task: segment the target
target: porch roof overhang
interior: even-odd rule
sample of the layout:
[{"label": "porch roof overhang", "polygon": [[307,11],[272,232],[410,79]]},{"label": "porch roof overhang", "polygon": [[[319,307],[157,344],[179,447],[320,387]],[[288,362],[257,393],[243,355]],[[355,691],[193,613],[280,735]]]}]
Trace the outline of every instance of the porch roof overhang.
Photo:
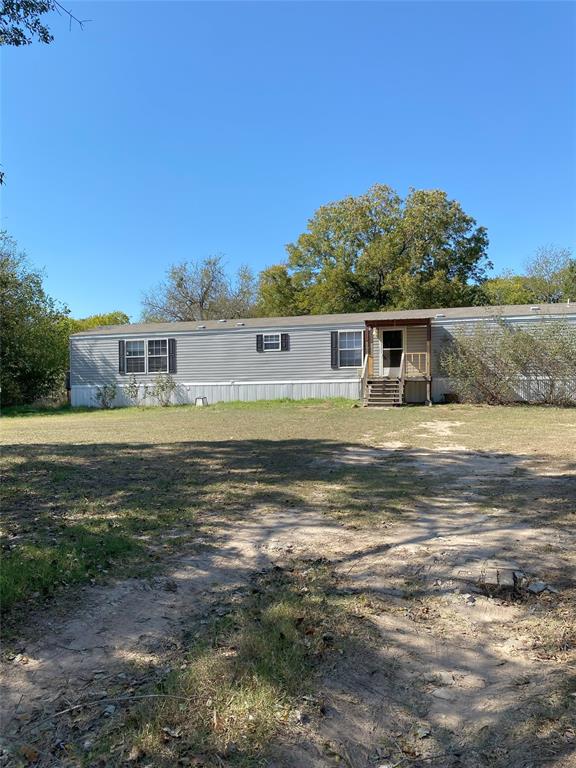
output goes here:
[{"label": "porch roof overhang", "polygon": [[421,326],[431,326],[431,317],[427,318],[420,318],[416,319],[412,318],[400,319],[366,319],[365,323],[367,328],[390,327]]}]

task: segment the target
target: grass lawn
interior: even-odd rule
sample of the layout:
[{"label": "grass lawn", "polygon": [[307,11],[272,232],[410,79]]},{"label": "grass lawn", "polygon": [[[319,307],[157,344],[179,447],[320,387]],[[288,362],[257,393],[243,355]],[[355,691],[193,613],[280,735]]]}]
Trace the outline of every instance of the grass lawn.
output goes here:
[{"label": "grass lawn", "polygon": [[[410,621],[418,642],[433,637],[432,662],[452,636],[477,637],[478,648],[489,645],[479,630],[425,580],[445,557],[460,514],[471,514],[492,552],[533,562],[559,585],[568,584],[567,555],[559,543],[574,527],[576,411],[541,407],[492,408],[457,405],[376,410],[359,408],[346,401],[221,404],[207,408],[179,407],[13,414],[2,420],[2,496],[4,548],[0,587],[8,648],[38,610],[45,611],[80,584],[112,585],[117,578],[163,575],[176,556],[197,551],[199,535],[218,556],[218,534],[239,527],[251,516],[264,521],[275,515],[307,513],[328,521],[336,532],[331,554],[320,544],[313,558],[292,557],[284,567],[255,569],[239,598],[236,593],[208,619],[189,625],[183,648],[171,656],[167,675],[139,690],[147,692],[122,720],[120,740],[116,719],[82,721],[82,732],[91,727],[96,735],[88,755],[72,746],[67,765],[152,765],[262,766],[273,740],[303,726],[293,715],[304,705],[320,719],[319,676],[350,659],[352,668],[385,668],[390,700],[403,699],[403,712],[386,715],[399,729],[406,720],[412,730],[410,738],[383,737],[377,757],[392,753],[391,764],[411,763],[423,748],[413,730],[427,716],[422,701],[431,697],[416,666],[428,653],[423,645],[410,663],[414,679],[408,686],[400,659],[403,622]],[[515,624],[545,661],[566,664],[576,648],[572,598],[565,593],[517,608]],[[526,729],[502,723],[500,743],[520,732],[525,742],[546,737],[552,721],[568,735],[566,677],[557,685],[551,668],[545,706],[541,692],[524,709]],[[397,529],[407,531],[408,550],[398,554],[398,588],[377,594],[378,543]],[[484,730],[472,740],[488,756],[482,766],[521,766],[486,742]],[[377,645],[372,614],[400,627],[384,645],[394,656],[389,659]],[[355,757],[330,738],[322,765],[357,765]],[[382,700],[372,700],[370,675],[353,693],[361,704],[380,712]],[[436,729],[426,761],[450,743],[450,730]],[[367,555],[367,566],[353,590],[345,583],[356,561]],[[462,527],[458,545],[474,551],[474,533]],[[393,556],[386,563],[385,587],[395,586]],[[396,592],[403,594],[400,608],[385,596]],[[414,561],[409,547],[425,543]],[[107,683],[107,695],[116,695],[113,683]],[[507,712],[521,711],[514,701]]]}]

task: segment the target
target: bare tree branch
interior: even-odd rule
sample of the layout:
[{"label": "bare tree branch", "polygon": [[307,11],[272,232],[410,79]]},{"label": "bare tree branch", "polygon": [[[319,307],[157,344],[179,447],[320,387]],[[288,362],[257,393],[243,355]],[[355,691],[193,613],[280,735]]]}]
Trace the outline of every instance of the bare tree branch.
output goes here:
[{"label": "bare tree branch", "polygon": [[256,291],[256,281],[250,269],[246,266],[241,267],[233,279],[227,274],[222,257],[217,255],[208,257],[201,261],[191,261],[173,265],[168,271],[166,279],[143,296],[143,319],[150,321],[192,321],[208,319],[237,318],[249,316],[254,310]]},{"label": "bare tree branch", "polygon": [[78,19],[70,10],[66,8],[57,0],[52,0],[55,10],[59,13],[64,12],[69,18],[69,31],[71,31],[73,22],[77,23],[81,30],[85,29],[84,28],[84,24],[89,23],[92,19]]}]

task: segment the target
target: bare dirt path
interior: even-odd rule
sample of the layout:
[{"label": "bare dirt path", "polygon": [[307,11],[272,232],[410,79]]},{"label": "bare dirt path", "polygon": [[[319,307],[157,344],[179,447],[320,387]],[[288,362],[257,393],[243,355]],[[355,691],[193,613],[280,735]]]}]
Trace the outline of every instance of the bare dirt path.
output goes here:
[{"label": "bare dirt path", "polygon": [[[452,465],[453,456],[468,449],[453,443],[452,428],[458,423],[422,424],[439,438],[434,462],[426,450],[410,467],[416,483],[433,474],[444,493],[437,493],[405,515],[406,523],[360,542],[336,564],[351,590],[381,598],[365,618],[379,632],[376,644],[348,660],[323,682],[329,715],[306,746],[293,744],[299,766],[327,765],[327,749],[351,766],[441,765],[446,766],[532,768],[543,765],[566,768],[576,766],[576,556],[575,527],[550,525],[559,509],[576,502],[576,487],[572,464],[525,460],[522,466],[505,455],[468,454],[465,472]],[[359,447],[333,459],[337,462],[370,462],[375,470],[403,445],[398,442],[378,444],[370,434],[370,447]],[[502,498],[519,484],[522,499],[530,505],[519,514],[485,491],[500,486]]]},{"label": "bare dirt path", "polygon": [[32,630],[37,639],[22,644],[22,652],[8,663],[3,663],[0,687],[0,711],[5,739],[18,744],[45,719],[57,729],[57,720],[49,722],[53,714],[88,699],[100,698],[105,709],[109,684],[125,680],[129,695],[134,693],[133,666],[153,665],[162,672],[164,660],[181,642],[183,627],[204,619],[219,606],[222,595],[246,588],[252,574],[289,556],[316,557],[320,550],[331,558],[343,555],[368,536],[345,530],[320,514],[291,510],[286,513],[269,513],[259,510],[245,520],[231,524],[220,521],[221,532],[209,546],[204,546],[167,563],[166,575],[149,579],[130,579],[108,586],[82,588],[72,611],[62,619],[40,617]]},{"label": "bare dirt path", "polygon": [[[517,478],[518,461],[512,466],[504,456],[469,458],[465,475],[452,466],[450,455],[465,448],[453,444],[451,422],[421,426],[437,433],[436,462],[428,450],[420,462],[416,453],[409,468],[415,483],[431,474],[443,490],[407,513],[404,523],[370,530],[345,528],[313,509],[255,510],[239,522],[210,521],[220,531],[216,540],[170,561],[164,576],[148,580],[132,579],[108,586],[84,588],[80,603],[58,623],[48,615],[39,621],[40,635],[2,669],[1,708],[5,738],[22,742],[35,724],[50,720],[50,716],[82,699],[101,697],[104,710],[110,681],[124,681],[128,691],[137,692],[137,680],[132,679],[134,665],[152,664],[159,669],[182,640],[183,622],[201,621],[218,606],[220,593],[243,589],[254,571],[297,558],[327,558],[347,590],[367,596],[364,620],[373,630],[374,642],[351,647],[324,675],[322,682],[322,716],[314,716],[280,741],[270,765],[293,767],[345,765],[358,768],[418,765],[570,768],[576,765],[574,707],[574,686],[567,677],[574,660],[574,530],[539,522],[538,512],[548,491],[569,497],[575,487],[566,466],[530,465],[530,479]],[[533,482],[534,520],[484,496],[484,483],[498,478],[507,489],[515,482]],[[333,463],[369,463],[375,473],[402,443],[381,443],[369,434],[365,444],[333,456]],[[538,582],[552,586],[534,595],[528,588]]]}]

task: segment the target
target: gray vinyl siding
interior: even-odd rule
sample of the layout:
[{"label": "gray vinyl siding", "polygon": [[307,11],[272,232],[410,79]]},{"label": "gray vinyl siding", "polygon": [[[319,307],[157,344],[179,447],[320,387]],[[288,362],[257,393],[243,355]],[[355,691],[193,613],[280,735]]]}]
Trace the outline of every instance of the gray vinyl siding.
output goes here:
[{"label": "gray vinyl siding", "polygon": [[[290,336],[290,351],[274,351],[256,352],[256,333],[275,333],[277,329],[246,329],[170,334],[169,338],[175,338],[177,346],[177,372],[173,376],[178,384],[202,382],[210,383],[249,382],[253,381],[274,382],[309,380],[325,380],[336,381],[359,378],[360,368],[331,368],[331,330],[364,330],[364,325],[361,320],[357,323],[342,326],[281,329]],[[124,336],[76,336],[71,339],[71,385],[100,385],[105,383],[126,384],[131,375],[118,373],[118,342],[120,338],[132,340],[152,338],[168,338],[165,334],[128,334]],[[137,381],[142,384],[153,382],[155,374],[136,374]]]},{"label": "gray vinyl siding", "polygon": [[408,326],[407,331],[406,351],[409,353],[426,352],[427,350],[427,326]]}]

